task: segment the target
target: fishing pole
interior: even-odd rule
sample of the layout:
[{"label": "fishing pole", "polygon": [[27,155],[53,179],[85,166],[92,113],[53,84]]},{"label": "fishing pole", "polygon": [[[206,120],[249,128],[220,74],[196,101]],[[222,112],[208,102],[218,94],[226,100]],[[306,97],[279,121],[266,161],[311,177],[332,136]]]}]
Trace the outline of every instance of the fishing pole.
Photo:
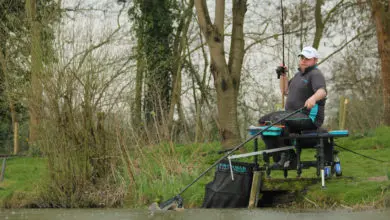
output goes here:
[{"label": "fishing pole", "polygon": [[282,100],[282,108],[284,108],[285,104],[285,80],[287,69],[285,65],[285,34],[284,21],[284,17],[283,0],[280,1],[281,13],[281,18],[282,36],[282,64],[279,66],[278,66],[276,70],[278,80],[282,76],[281,82]]},{"label": "fishing pole", "polygon": [[[283,4],[283,0],[280,0],[281,12],[281,18],[282,36],[282,62],[283,72],[285,73],[285,38],[284,21],[284,13]],[[282,78],[282,108],[284,108],[285,104],[284,89],[285,91],[285,80],[283,76]]]},{"label": "fishing pole", "polygon": [[190,187],[206,174],[209,171],[223,160],[225,159],[234,152],[236,151],[247,143],[254,139],[265,131],[266,131],[270,128],[297,113],[302,111],[305,107],[302,107],[292,112],[286,116],[271,124],[266,127],[243,142],[233,148],[222,157],[219,159],[203,172],[194,180],[180,191],[177,195],[170,199],[162,203],[159,206],[160,209],[165,210],[167,206],[171,206],[173,203],[177,203],[178,208],[182,208],[183,204],[183,200],[181,196],[182,192],[183,193]]}]

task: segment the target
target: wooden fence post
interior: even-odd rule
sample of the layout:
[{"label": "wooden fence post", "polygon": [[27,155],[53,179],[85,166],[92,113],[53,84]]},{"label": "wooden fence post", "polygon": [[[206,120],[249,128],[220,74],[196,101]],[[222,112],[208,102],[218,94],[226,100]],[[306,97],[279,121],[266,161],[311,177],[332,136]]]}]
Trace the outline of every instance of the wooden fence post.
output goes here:
[{"label": "wooden fence post", "polygon": [[343,120],[344,106],[345,108],[344,104],[345,98],[344,96],[340,96],[339,109],[339,118],[338,116],[339,128],[341,130],[343,130],[343,124],[344,118]]},{"label": "wooden fence post", "polygon": [[346,129],[345,128],[346,120],[347,108],[349,100],[346,98],[343,103],[342,116],[343,114],[340,128],[342,130]]},{"label": "wooden fence post", "polygon": [[18,122],[15,122],[14,125],[14,153],[15,155],[18,154],[19,150],[18,133]]}]

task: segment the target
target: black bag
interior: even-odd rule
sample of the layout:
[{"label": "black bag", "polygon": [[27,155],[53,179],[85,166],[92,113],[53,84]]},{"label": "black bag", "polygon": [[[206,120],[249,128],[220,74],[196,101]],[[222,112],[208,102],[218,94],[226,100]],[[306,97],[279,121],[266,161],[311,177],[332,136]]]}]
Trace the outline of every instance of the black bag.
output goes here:
[{"label": "black bag", "polygon": [[239,162],[232,162],[232,167],[233,171],[234,181],[232,179],[229,162],[227,161],[223,161],[217,165],[214,180],[206,185],[205,195],[203,203],[202,208],[247,208],[248,206],[250,193],[252,182],[253,175],[253,171],[255,164]]}]

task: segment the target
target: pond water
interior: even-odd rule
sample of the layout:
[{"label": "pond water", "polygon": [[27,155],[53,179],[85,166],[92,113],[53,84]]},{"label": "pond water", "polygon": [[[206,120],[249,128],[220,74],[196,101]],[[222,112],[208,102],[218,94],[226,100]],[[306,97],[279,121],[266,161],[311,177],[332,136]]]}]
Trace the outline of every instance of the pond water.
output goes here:
[{"label": "pond water", "polygon": [[369,219],[382,220],[390,220],[390,209],[386,210],[363,211],[353,212],[343,210],[337,211],[314,211],[295,212],[285,211],[277,211],[270,209],[257,209],[253,210],[243,209],[189,209],[178,212],[172,211],[152,213],[146,210],[122,209],[15,209],[11,210],[5,209],[0,209],[0,219],[11,220],[23,220],[27,219],[32,220],[75,220],[77,219],[84,220],[141,220],[148,219],[193,220],[197,219],[206,220],[210,219],[215,220],[231,220],[235,219],[246,220],[264,219],[271,220],[307,220],[312,219],[353,220],[365,220]]}]

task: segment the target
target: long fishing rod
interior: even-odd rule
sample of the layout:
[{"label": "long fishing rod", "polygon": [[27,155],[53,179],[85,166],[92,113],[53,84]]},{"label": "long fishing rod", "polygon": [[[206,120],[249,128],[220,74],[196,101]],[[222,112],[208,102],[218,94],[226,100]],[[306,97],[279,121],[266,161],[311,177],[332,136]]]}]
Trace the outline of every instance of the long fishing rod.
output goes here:
[{"label": "long fishing rod", "polygon": [[375,158],[362,154],[361,154],[357,152],[341,146],[337,144],[333,144],[336,146],[344,150],[348,151],[352,153],[366,158],[369,159],[380,162],[385,163],[390,163],[390,161],[386,161]]},{"label": "long fishing rod", "polygon": [[180,191],[177,195],[170,199],[164,202],[159,205],[159,208],[163,210],[167,207],[176,202],[180,209],[183,205],[183,199],[181,198],[181,194],[183,193],[190,187],[206,174],[209,171],[223,160],[225,159],[240,148],[244,146],[247,143],[254,139],[265,131],[266,131],[273,126],[283,121],[299,112],[300,112],[306,107],[302,107],[292,112],[286,116],[271,124],[260,131],[243,142],[233,148],[222,157],[219,159],[203,172],[189,184]]},{"label": "long fishing rod", "polygon": [[[283,0],[280,0],[281,14],[281,18],[282,36],[282,67],[285,68],[285,38],[284,21],[284,13],[283,4]],[[282,78],[282,108],[284,108],[285,104],[284,89],[285,91],[285,80],[283,76]]]},{"label": "long fishing rod", "polygon": [[285,38],[284,21],[284,13],[283,4],[283,0],[280,1],[281,11],[281,19],[282,35],[282,65],[285,66]]}]

